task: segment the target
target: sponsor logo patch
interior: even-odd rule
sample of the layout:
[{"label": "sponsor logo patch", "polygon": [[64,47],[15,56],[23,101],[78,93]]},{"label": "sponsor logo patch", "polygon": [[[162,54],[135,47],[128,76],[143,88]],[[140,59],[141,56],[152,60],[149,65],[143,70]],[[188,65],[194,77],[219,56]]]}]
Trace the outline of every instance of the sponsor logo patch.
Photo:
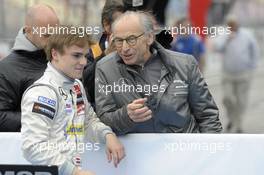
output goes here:
[{"label": "sponsor logo patch", "polygon": [[79,124],[73,125],[70,123],[66,126],[65,131],[67,133],[64,133],[68,136],[71,135],[69,136],[73,135],[71,136],[78,135],[84,135],[84,126],[83,124]]},{"label": "sponsor logo patch", "polygon": [[56,101],[43,96],[39,96],[38,99],[39,102],[42,102],[54,107],[55,107],[56,103]]},{"label": "sponsor logo patch", "polygon": [[72,160],[73,164],[77,166],[81,166],[81,157],[78,155],[77,155],[73,157]]},{"label": "sponsor logo patch", "polygon": [[79,115],[84,114],[85,108],[84,102],[82,94],[80,85],[79,84],[75,84],[74,87],[74,91],[77,95],[77,104],[76,102],[77,108],[77,115]]},{"label": "sponsor logo patch", "polygon": [[32,112],[36,113],[41,114],[51,119],[53,119],[55,114],[55,109],[47,105],[41,103],[35,102],[32,109]]},{"label": "sponsor logo patch", "polygon": [[67,114],[71,113],[72,111],[72,105],[68,103],[66,103],[66,107],[65,110]]}]

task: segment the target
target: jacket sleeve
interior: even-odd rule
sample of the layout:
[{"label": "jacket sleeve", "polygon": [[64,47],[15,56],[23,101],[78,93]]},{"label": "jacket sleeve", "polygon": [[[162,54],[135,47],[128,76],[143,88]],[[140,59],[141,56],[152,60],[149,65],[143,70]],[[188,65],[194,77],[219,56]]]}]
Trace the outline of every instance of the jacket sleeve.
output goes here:
[{"label": "jacket sleeve", "polygon": [[189,98],[189,102],[191,110],[199,126],[199,128],[200,132],[205,133],[217,133],[222,131],[222,127],[220,122],[219,119],[219,111],[210,92],[209,91],[208,86],[205,81],[198,67],[197,63],[193,57],[188,58],[191,62],[191,66],[189,70],[189,92],[190,90]]},{"label": "jacket sleeve", "polygon": [[0,131],[3,132],[18,132],[20,131],[21,123],[21,113],[19,109],[20,105],[20,97],[18,97],[18,95],[13,88],[10,84],[9,81],[6,80],[6,78],[0,75]]},{"label": "jacket sleeve", "polygon": [[102,122],[111,127],[116,134],[120,135],[128,133],[132,128],[134,126],[134,122],[130,119],[127,113],[127,109],[125,105],[120,108],[116,106],[114,99],[112,95],[111,96],[112,92],[110,92],[110,94],[106,93],[105,88],[107,85],[107,81],[105,80],[105,76],[103,72],[97,67],[96,71],[95,82],[95,89],[96,111],[98,116]]},{"label": "jacket sleeve", "polygon": [[75,166],[73,165],[72,161],[68,160],[71,157],[67,157],[67,154],[61,154],[60,146],[56,140],[51,140],[50,137],[55,116],[58,111],[58,103],[57,99],[56,94],[53,90],[48,87],[42,86],[36,86],[26,91],[22,99],[21,105],[22,113],[22,126],[21,130],[22,138],[22,149],[25,159],[33,164],[52,165],[57,165],[59,168],[59,175],[67,174],[71,175],[73,172]]},{"label": "jacket sleeve", "polygon": [[82,88],[82,92],[85,106],[85,112],[86,114],[84,123],[85,131],[85,135],[86,139],[93,142],[97,142],[104,143],[106,142],[105,138],[106,134],[111,133],[113,133],[111,128],[100,121],[93,109],[93,108],[89,102],[88,102],[86,97],[85,92],[83,85],[79,80],[78,82]]}]

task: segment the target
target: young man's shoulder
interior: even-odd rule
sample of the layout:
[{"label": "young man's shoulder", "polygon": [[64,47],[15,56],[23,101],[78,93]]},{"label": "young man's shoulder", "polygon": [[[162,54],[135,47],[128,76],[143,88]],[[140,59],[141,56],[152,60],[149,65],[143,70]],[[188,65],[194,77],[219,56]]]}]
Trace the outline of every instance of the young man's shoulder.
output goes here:
[{"label": "young man's shoulder", "polygon": [[50,77],[45,74],[44,74],[30,86],[27,89],[24,93],[25,96],[25,94],[30,95],[28,94],[35,96],[45,95],[48,96],[50,95],[54,97],[55,96],[56,98],[56,94],[58,90],[59,85],[57,85],[55,81],[54,81],[52,77]]}]

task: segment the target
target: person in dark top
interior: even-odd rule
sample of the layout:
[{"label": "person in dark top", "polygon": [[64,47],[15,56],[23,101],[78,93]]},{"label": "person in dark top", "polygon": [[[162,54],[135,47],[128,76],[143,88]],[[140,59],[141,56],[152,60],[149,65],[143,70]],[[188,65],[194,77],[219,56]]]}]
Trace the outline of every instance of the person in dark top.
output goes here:
[{"label": "person in dark top", "polygon": [[[103,8],[101,16],[101,23],[104,31],[99,41],[90,51],[87,58],[87,64],[84,70],[82,80],[85,87],[87,97],[92,106],[94,106],[95,101],[94,92],[94,86],[95,86],[94,82],[95,72],[96,62],[97,62],[106,55],[114,50],[113,45],[110,44],[111,26],[114,20],[123,13],[124,13],[125,10],[122,2],[117,0],[107,0]],[[95,52],[100,53],[99,55],[95,54]]]},{"label": "person in dark top", "polygon": [[59,24],[59,20],[54,10],[50,6],[39,4],[31,7],[28,11],[25,18],[25,26],[19,31],[15,41],[14,48],[13,46],[11,53],[7,57],[0,61],[0,132],[19,132],[21,127],[21,99],[24,91],[35,81],[41,77],[47,65],[46,55],[43,49],[45,47],[49,34],[47,33],[43,33],[40,36],[40,27],[53,27]]}]

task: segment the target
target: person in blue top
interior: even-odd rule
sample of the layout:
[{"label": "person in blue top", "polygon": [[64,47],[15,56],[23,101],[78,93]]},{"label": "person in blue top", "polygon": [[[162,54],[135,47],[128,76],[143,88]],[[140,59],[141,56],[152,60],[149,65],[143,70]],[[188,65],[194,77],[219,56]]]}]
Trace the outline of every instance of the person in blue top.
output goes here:
[{"label": "person in blue top", "polygon": [[171,50],[178,52],[189,54],[195,57],[195,58],[199,64],[199,67],[202,72],[204,67],[204,62],[205,46],[203,41],[199,36],[192,33],[192,30],[189,30],[191,25],[190,24],[189,20],[186,18],[182,18],[176,22],[176,26],[178,30],[178,31],[174,33],[177,33],[177,35],[174,40],[171,44]]}]

